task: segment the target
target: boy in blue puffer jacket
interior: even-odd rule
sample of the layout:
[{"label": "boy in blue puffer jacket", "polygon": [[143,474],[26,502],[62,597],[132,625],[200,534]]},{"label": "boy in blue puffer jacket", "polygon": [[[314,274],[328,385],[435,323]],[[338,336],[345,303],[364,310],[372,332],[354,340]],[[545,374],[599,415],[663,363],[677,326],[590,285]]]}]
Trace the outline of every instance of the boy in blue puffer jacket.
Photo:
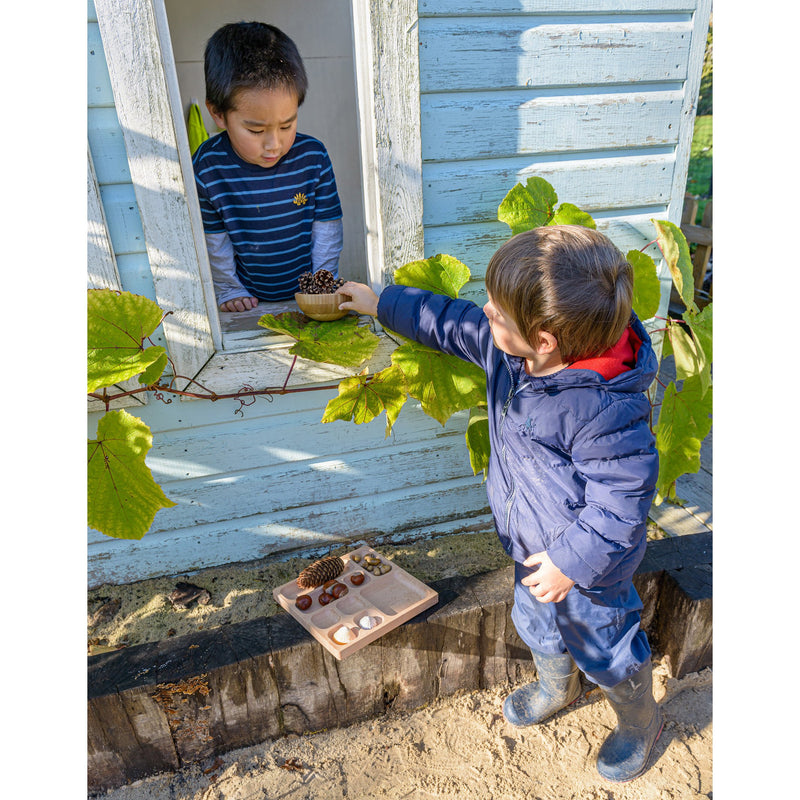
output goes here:
[{"label": "boy in blue puffer jacket", "polygon": [[658,364],[647,333],[632,311],[633,270],[618,249],[599,232],[579,226],[545,226],[516,235],[494,253],[485,276],[489,301],[482,309],[470,302],[398,285],[388,286],[379,297],[367,286],[349,281],[340,290],[353,298],[339,307],[376,316],[384,327],[423,344],[477,364],[486,371],[491,453],[486,487],[498,537],[515,564],[513,623],[532,653],[539,680],[515,690],[503,703],[504,718],[517,727],[540,723],[579,698],[581,691],[580,670],[600,686],[617,716],[618,725],[600,749],[596,768],[609,781],[628,781],[643,772],[664,721],[652,693],[651,650],[639,620],[642,605],[631,579],[645,552],[647,516],[655,490],[659,462],[649,422],[650,405],[645,392],[655,376]]}]

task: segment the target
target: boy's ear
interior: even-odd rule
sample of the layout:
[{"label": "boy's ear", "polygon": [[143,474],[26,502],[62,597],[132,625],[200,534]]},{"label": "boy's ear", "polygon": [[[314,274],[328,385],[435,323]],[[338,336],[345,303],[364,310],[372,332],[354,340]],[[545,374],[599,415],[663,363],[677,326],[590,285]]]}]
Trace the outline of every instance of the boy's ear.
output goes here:
[{"label": "boy's ear", "polygon": [[558,350],[558,343],[556,337],[546,331],[540,330],[537,335],[537,341],[534,346],[535,351],[540,355],[544,355],[552,353]]},{"label": "boy's ear", "polygon": [[220,114],[212,104],[206,99],[206,106],[214,121],[218,128],[222,129],[226,129],[226,123],[224,114]]}]

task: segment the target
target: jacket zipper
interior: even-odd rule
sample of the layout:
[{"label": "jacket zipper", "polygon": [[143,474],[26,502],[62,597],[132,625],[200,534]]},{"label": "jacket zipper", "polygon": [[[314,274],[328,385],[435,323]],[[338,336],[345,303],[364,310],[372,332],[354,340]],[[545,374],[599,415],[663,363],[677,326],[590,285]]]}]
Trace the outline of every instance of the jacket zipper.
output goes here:
[{"label": "jacket zipper", "polygon": [[511,383],[511,387],[501,413],[499,433],[502,442],[501,451],[501,456],[506,467],[506,473],[509,478],[511,486],[510,491],[505,504],[505,534],[510,538],[510,516],[511,510],[516,493],[516,483],[512,474],[508,468],[506,453],[506,443],[503,432],[506,417],[509,406],[515,395],[518,388],[515,383],[515,378],[508,364],[504,360],[504,364],[509,373]]}]

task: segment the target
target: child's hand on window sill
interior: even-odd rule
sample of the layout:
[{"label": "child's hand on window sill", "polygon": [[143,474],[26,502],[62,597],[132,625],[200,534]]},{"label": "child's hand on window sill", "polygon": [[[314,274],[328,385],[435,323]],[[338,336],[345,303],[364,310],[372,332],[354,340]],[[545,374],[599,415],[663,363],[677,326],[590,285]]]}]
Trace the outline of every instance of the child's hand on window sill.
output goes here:
[{"label": "child's hand on window sill", "polygon": [[246,296],[242,297],[238,297],[227,301],[219,305],[219,310],[222,312],[237,312],[246,311],[257,307],[258,303],[258,299],[250,296]]}]

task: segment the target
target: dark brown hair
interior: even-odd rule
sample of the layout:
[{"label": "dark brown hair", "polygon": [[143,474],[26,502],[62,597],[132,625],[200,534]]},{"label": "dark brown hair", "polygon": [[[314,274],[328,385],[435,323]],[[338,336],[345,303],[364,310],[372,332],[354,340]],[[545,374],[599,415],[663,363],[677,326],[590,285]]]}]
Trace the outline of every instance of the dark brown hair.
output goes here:
[{"label": "dark brown hair", "polygon": [[539,227],[516,235],[498,249],[490,261],[486,275],[486,286],[493,299],[512,319],[529,342],[534,342],[539,331],[549,332],[556,338],[562,360],[567,363],[600,354],[618,341],[630,321],[633,286],[633,269],[622,254],[610,240],[595,230],[577,225]]}]

